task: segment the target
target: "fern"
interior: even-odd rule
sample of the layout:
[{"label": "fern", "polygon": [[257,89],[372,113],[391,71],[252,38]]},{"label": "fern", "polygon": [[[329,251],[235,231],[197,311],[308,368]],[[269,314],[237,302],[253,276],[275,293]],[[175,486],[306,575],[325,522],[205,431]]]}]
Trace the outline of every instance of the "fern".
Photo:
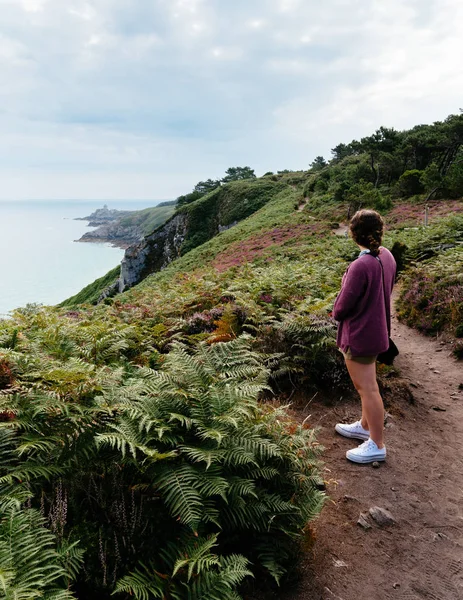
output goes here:
[{"label": "fern", "polygon": [[60,564],[60,556],[56,550],[54,537],[45,527],[45,523],[36,510],[25,510],[21,511],[9,510],[4,513],[0,521],[0,596],[8,600],[34,600],[39,597],[43,597],[56,600],[69,600],[75,596],[66,588],[59,589],[57,585],[61,579],[65,579],[67,575],[65,568]]},{"label": "fern", "polygon": [[[41,354],[41,327],[52,327],[51,341],[58,341],[54,319],[39,311],[33,314],[34,326],[14,349],[5,350],[17,378],[14,389],[3,390],[0,403],[13,412],[15,418],[0,428],[0,510],[45,515],[39,526],[49,537],[57,578],[47,586],[43,597],[62,599],[76,580],[80,594],[131,593],[138,598],[237,598],[237,587],[257,569],[270,569],[259,548],[278,542],[283,551],[274,558],[273,576],[288,569],[307,516],[314,519],[323,502],[323,495],[315,488],[318,475],[317,446],[311,433],[303,430],[290,433],[281,412],[259,408],[258,396],[268,389],[269,361],[252,348],[253,341],[247,334],[225,344],[200,343],[196,349],[174,340],[160,370],[127,364],[126,351],[107,339],[113,324],[107,322],[95,329],[72,333],[80,356],[58,358],[61,346],[53,353]],[[34,556],[19,544],[18,551],[34,571]],[[144,566],[139,559],[150,556],[151,564]],[[132,338],[131,330],[123,331],[126,340]],[[97,354],[85,353],[96,346]],[[85,551],[85,572],[81,561]],[[77,547],[69,540],[80,540]]]},{"label": "fern", "polygon": [[149,600],[152,598],[165,598],[165,580],[154,569],[141,563],[140,566],[129,574],[119,580],[116,585],[113,594],[121,592],[126,592],[134,596],[138,600]]}]

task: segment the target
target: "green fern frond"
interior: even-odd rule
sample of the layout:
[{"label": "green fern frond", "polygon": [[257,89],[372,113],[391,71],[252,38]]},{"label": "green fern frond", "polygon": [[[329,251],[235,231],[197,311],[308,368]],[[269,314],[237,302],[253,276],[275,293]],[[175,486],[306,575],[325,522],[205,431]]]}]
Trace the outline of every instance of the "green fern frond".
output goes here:
[{"label": "green fern frond", "polygon": [[[70,591],[57,589],[57,581],[66,577],[66,571],[60,564],[60,558],[54,547],[55,543],[54,537],[45,527],[45,522],[37,511],[36,510],[10,511],[4,514],[0,521],[0,580],[4,598],[14,600],[33,600],[47,595],[69,599],[74,597]],[[62,596],[65,591],[68,596]]]},{"label": "green fern frond", "polygon": [[113,595],[118,593],[125,592],[133,596],[138,600],[150,600],[153,598],[165,598],[166,581],[156,572],[154,568],[140,563],[140,566],[129,574],[122,578],[116,583]]},{"label": "green fern frond", "polygon": [[168,470],[164,470],[155,478],[155,486],[163,494],[163,498],[172,516],[178,518],[182,523],[195,529],[200,521],[203,511],[203,500],[197,489],[198,485],[198,474],[193,468],[186,464],[178,466],[171,466]]},{"label": "green fern frond", "polygon": [[217,545],[217,535],[211,536],[207,539],[198,538],[197,543],[192,544],[183,551],[185,558],[177,560],[174,566],[172,576],[175,577],[176,573],[181,569],[187,568],[187,579],[189,582],[194,575],[199,575],[204,571],[210,570],[215,565],[221,564],[218,556],[210,554],[210,550]]}]

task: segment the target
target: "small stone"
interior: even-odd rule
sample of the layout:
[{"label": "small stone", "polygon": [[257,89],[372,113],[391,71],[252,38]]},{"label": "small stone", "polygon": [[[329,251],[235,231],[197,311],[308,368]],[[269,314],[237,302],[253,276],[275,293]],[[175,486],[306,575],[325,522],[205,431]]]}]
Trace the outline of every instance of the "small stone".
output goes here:
[{"label": "small stone", "polygon": [[390,488],[390,489],[395,492],[397,491],[397,488],[393,487]]},{"label": "small stone", "polygon": [[343,499],[345,500],[343,501],[354,501],[358,502],[359,501],[356,497],[349,495],[344,495]]},{"label": "small stone", "polygon": [[395,523],[395,520],[391,513],[385,509],[380,507],[374,506],[369,509],[369,513],[371,516],[380,527],[391,525]]},{"label": "small stone", "polygon": [[394,583],[392,587],[394,588],[392,589],[399,589],[400,587],[400,583],[396,583],[398,582]]},{"label": "small stone", "polygon": [[386,422],[388,423],[385,423],[385,428],[390,428],[394,427],[394,424],[390,422]]},{"label": "small stone", "polygon": [[444,412],[446,411],[446,408],[436,405],[431,408],[435,411]]},{"label": "small stone", "polygon": [[339,596],[335,595],[328,587],[325,587],[324,590],[329,593],[329,598],[335,600],[344,600]]},{"label": "small stone", "polygon": [[437,352],[442,352],[443,350],[443,348],[438,348],[434,351]]},{"label": "small stone", "polygon": [[418,386],[418,384],[413,382],[410,382],[410,386],[413,386],[411,387],[417,388]]},{"label": "small stone", "polygon": [[348,567],[348,564],[342,560],[334,559],[333,560],[334,566],[338,568],[344,567]]},{"label": "small stone", "polygon": [[369,524],[367,520],[368,516],[368,513],[360,513],[359,520],[358,518],[357,524],[361,526],[364,530],[368,530],[371,529],[371,525]]},{"label": "small stone", "polygon": [[380,463],[376,461],[372,463],[372,467],[378,469],[376,468],[380,468]]},{"label": "small stone", "polygon": [[436,374],[440,374],[441,372],[439,370],[435,370],[434,368],[433,372]]}]

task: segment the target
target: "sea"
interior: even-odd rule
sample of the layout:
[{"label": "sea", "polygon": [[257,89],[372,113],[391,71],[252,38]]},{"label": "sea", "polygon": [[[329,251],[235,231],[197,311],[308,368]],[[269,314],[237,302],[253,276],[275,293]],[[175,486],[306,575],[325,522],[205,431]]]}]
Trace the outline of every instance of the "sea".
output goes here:
[{"label": "sea", "polygon": [[7,316],[13,309],[31,304],[54,305],[77,293],[84,287],[105,274],[121,262],[124,250],[102,243],[79,243],[75,242],[89,229],[87,222],[75,219],[87,216],[105,204],[111,209],[126,210],[137,210],[157,205],[161,200],[143,201],[128,200],[108,201],[54,201],[32,200],[28,201],[0,201],[0,318]]}]

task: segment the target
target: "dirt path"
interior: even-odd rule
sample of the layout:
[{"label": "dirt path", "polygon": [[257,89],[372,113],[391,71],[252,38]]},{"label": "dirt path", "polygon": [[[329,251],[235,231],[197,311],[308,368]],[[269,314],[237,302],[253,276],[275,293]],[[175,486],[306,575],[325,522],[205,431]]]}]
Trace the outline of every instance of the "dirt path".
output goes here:
[{"label": "dirt path", "polygon": [[[402,352],[396,362],[402,378],[411,386],[415,403],[393,398],[386,426],[387,462],[376,468],[351,464],[345,458],[345,452],[353,443],[333,433],[336,421],[357,419],[359,414],[357,402],[338,401],[333,408],[310,405],[306,412],[310,413],[312,426],[321,426],[320,439],[326,448],[325,458],[330,501],[315,526],[316,539],[312,555],[303,567],[303,575],[297,587],[274,596],[270,593],[265,597],[291,600],[463,600],[463,389],[463,365],[453,359],[449,346],[437,340],[424,337],[396,321],[393,326],[393,336]],[[375,506],[389,510],[396,522],[389,527],[380,527],[368,516],[372,529],[364,530],[357,522],[360,514]]]},{"label": "dirt path", "polygon": [[333,233],[336,235],[343,237],[347,237],[349,226],[343,223],[341,223],[337,229],[333,230]]}]

